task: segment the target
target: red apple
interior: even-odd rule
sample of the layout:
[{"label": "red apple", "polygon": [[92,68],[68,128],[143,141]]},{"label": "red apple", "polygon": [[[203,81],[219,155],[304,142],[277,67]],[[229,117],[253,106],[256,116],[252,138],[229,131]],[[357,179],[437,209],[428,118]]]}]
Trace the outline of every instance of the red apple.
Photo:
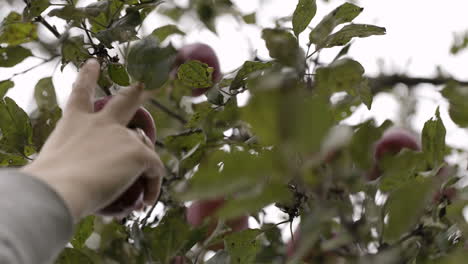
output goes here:
[{"label": "red apple", "polygon": [[[197,201],[193,202],[187,210],[186,216],[188,223],[195,227],[202,225],[205,219],[212,216],[222,207],[225,202],[225,199],[220,199]],[[225,224],[232,229],[232,232],[236,232],[248,229],[248,216],[244,216],[228,220]],[[215,229],[217,225],[217,219],[213,218],[208,231],[208,236],[212,234]],[[211,250],[219,250],[224,248],[224,244],[220,243],[208,248]]]},{"label": "red apple", "polygon": [[402,149],[406,148],[412,150],[420,150],[420,147],[416,138],[414,135],[407,131],[402,129],[391,129],[384,133],[381,139],[376,143],[375,148],[374,157],[376,161],[380,161],[384,156],[389,154],[392,155],[399,153]]},{"label": "red apple", "polygon": [[[209,46],[205,44],[201,43],[195,43],[193,44],[186,45],[180,48],[175,59],[173,72],[172,70],[171,74],[172,78],[176,78],[177,71],[179,66],[190,60],[196,60],[206,64],[214,69],[212,76],[213,83],[216,83],[220,81],[222,77],[218,58],[214,50]],[[205,88],[198,88],[192,90],[192,96],[197,96],[201,95],[210,89],[211,87]]]},{"label": "red apple", "polygon": [[395,155],[399,153],[404,148],[417,151],[420,150],[420,146],[415,136],[409,132],[405,130],[398,128],[394,128],[386,131],[381,138],[376,142],[374,152],[374,157],[375,163],[372,168],[367,174],[368,180],[375,180],[380,177],[382,173],[379,167],[379,162],[387,155]]},{"label": "red apple", "polygon": [[452,201],[455,197],[457,193],[457,189],[454,187],[448,187],[438,191],[434,194],[433,198],[433,202],[436,203],[442,202],[443,200]]},{"label": "red apple", "polygon": [[[146,183],[144,175],[141,175],[127,190],[114,201],[99,211],[101,215],[120,217],[128,215],[131,212],[142,208],[143,204],[144,188]],[[156,140],[156,129],[154,121],[150,113],[141,106],[137,111],[127,127],[132,128],[139,128],[143,130],[150,140],[154,143]],[[109,96],[98,99],[94,104],[94,112],[98,112],[111,100],[112,96]]]}]

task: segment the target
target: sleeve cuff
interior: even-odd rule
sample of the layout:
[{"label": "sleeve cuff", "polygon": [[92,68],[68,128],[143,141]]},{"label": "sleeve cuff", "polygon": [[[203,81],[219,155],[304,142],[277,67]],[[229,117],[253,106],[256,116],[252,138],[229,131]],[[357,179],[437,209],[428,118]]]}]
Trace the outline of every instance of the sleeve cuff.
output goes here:
[{"label": "sleeve cuff", "polygon": [[0,263],[51,263],[54,258],[59,254],[73,234],[73,218],[69,209],[64,200],[48,185],[35,177],[30,176],[16,170],[0,170]]}]

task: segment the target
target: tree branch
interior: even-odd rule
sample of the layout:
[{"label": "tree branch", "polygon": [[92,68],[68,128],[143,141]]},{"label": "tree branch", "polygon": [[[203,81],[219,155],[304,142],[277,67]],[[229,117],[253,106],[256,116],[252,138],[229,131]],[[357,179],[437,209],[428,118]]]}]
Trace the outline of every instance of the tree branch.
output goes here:
[{"label": "tree branch", "polygon": [[164,112],[170,116],[174,118],[184,125],[188,122],[185,118],[178,114],[174,112],[159,102],[155,99],[150,99],[150,103]]},{"label": "tree branch", "polygon": [[55,27],[50,24],[41,16],[38,16],[33,20],[40,23],[46,27],[57,39],[59,39],[61,38],[61,34],[59,33]]},{"label": "tree branch", "polygon": [[397,84],[404,84],[409,86],[413,86],[421,84],[443,85],[451,81],[456,82],[461,85],[465,85],[468,86],[468,81],[464,81],[458,80],[451,78],[441,77],[431,78],[413,77],[402,75],[381,75],[377,77],[368,77],[372,93],[376,94],[389,88]]}]

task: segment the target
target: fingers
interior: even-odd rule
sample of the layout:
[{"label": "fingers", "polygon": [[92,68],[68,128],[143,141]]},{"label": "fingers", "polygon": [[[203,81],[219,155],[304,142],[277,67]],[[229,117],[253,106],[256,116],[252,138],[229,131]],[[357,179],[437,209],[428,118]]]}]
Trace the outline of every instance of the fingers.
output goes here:
[{"label": "fingers", "polygon": [[152,205],[156,203],[159,197],[162,181],[162,177],[159,177],[155,178],[150,178],[146,180],[146,184],[144,190],[144,203],[147,205]]},{"label": "fingers", "polygon": [[82,66],[79,72],[77,79],[73,85],[73,89],[72,91],[66,107],[66,112],[80,111],[81,112],[93,112],[93,101],[95,90],[99,76],[100,72],[100,65],[98,61],[94,59],[90,59]]},{"label": "fingers", "polygon": [[164,165],[157,154],[153,150],[149,150],[151,155],[151,160],[147,169],[144,174],[146,178],[146,184],[144,190],[144,200],[145,204],[149,205],[153,205],[157,200],[159,196],[160,191],[163,178],[165,174],[165,169]]},{"label": "fingers", "polygon": [[148,95],[145,91],[142,84],[138,84],[130,87],[121,89],[109,102],[103,110],[104,114],[110,117],[114,120],[123,125],[127,125],[130,121],[142,103],[144,102]]}]

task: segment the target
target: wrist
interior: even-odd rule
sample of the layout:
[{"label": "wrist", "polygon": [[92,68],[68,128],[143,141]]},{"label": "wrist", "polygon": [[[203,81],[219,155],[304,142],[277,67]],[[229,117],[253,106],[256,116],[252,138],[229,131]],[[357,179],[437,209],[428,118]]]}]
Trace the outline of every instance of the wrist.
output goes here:
[{"label": "wrist", "polygon": [[75,193],[79,188],[72,183],[67,182],[65,178],[62,173],[66,173],[57,168],[47,169],[48,166],[44,167],[33,162],[21,168],[20,171],[25,173],[41,181],[50,187],[54,191],[58,194],[59,197],[63,200],[72,216],[75,223],[85,216],[85,212],[86,204],[83,198],[87,195],[79,195]]}]

